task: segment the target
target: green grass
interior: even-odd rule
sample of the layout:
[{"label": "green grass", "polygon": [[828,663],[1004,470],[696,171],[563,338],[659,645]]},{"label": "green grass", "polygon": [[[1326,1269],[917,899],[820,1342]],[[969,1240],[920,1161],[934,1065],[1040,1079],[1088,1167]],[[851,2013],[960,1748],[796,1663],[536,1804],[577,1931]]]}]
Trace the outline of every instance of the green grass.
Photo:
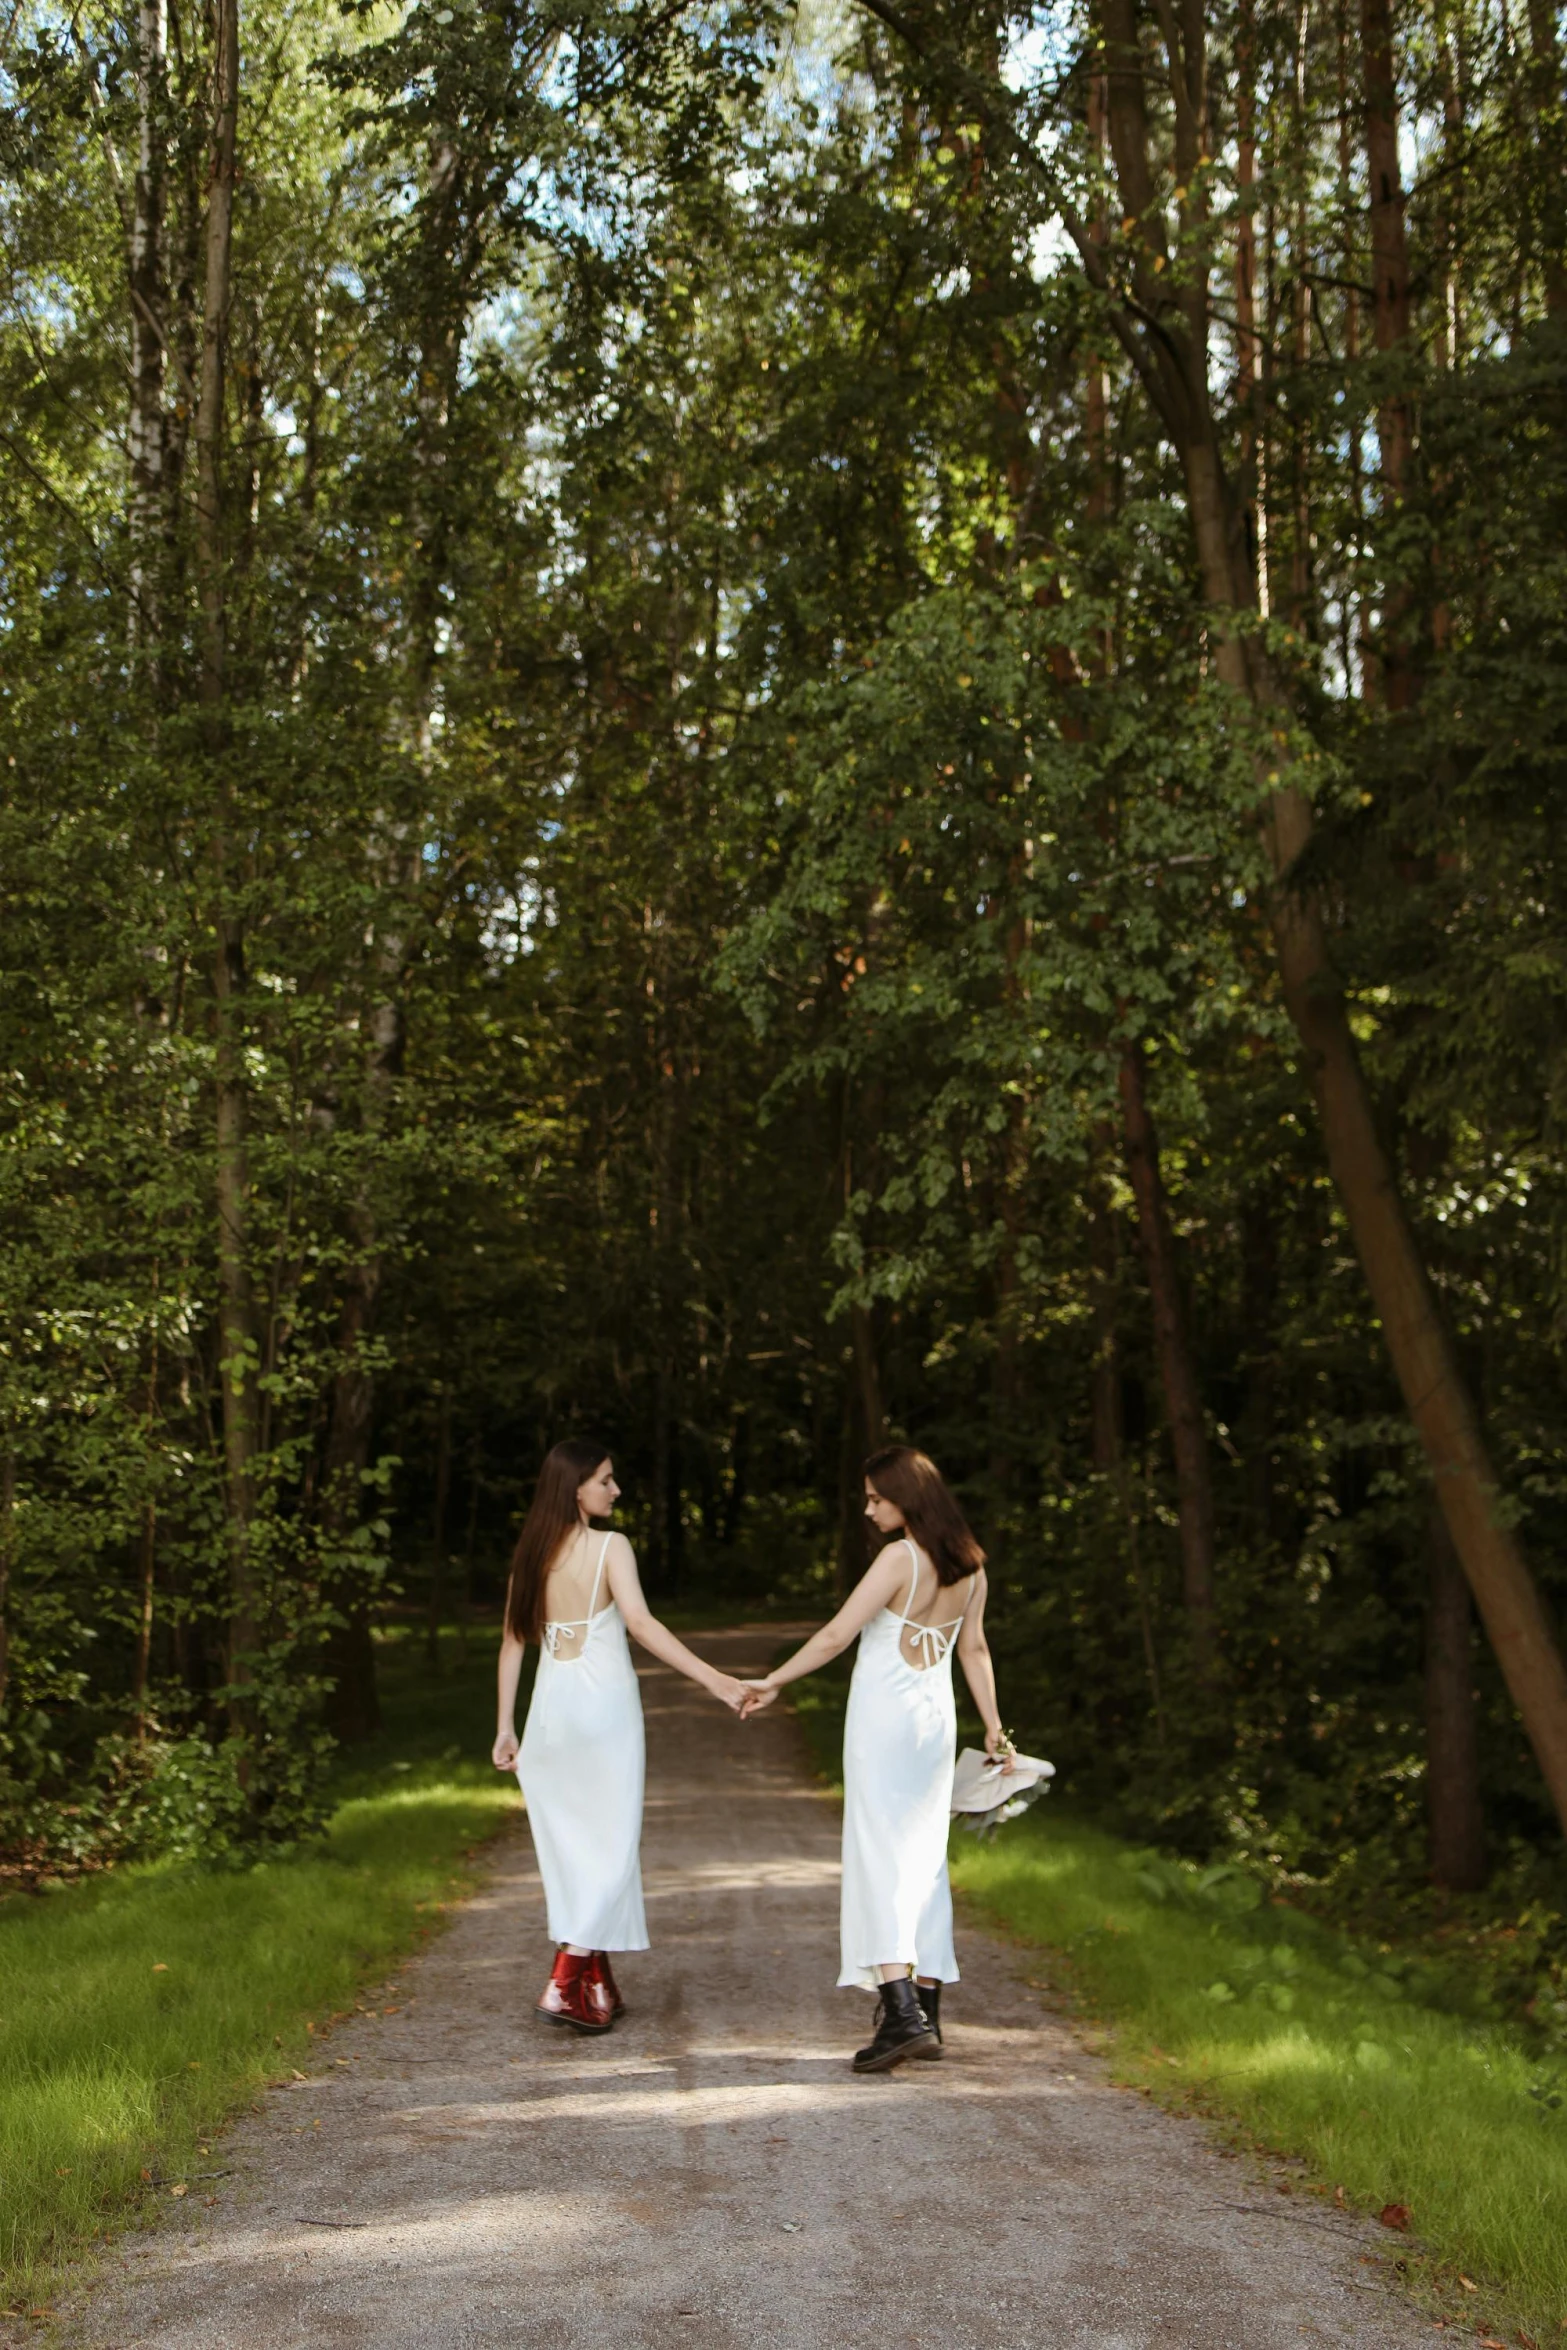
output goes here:
[{"label": "green grass", "polygon": [[[1260,1887],[1232,1870],[1202,1871],[1127,1845],[1047,1801],[984,1844],[959,1830],[952,1839],[952,1878],[971,1907],[1041,1952],[1035,1978],[1086,2018],[1109,2027],[1104,2052],[1117,2078],[1238,2131],[1252,2146],[1302,2161],[1317,2188],[1375,2213],[1392,2204],[1409,2210],[1412,2237],[1388,2233],[1387,2248],[1425,2300],[1515,2341],[1567,2337],[1567,2079],[1532,2055],[1522,2030],[1451,2011],[1463,1999],[1463,1979],[1391,1949],[1367,1946],[1263,1896]],[[846,1676],[825,1674],[799,1685],[797,1711],[819,1770],[838,1779]]]},{"label": "green grass", "polygon": [[313,2028],[346,2011],[440,1924],[444,1904],[468,1883],[467,1857],[515,1808],[515,1790],[489,1767],[493,1665],[489,1658],[431,1685],[411,1656],[387,1657],[387,1733],[339,1774],[340,1801],[324,1842],[243,1872],[160,1866],[128,1867],[42,1897],[14,1896],[0,1907],[0,2303],[26,2307],[45,2297],[63,2262],[177,2185],[201,2194],[200,2171],[222,2166],[204,2151],[224,2119],[268,2082],[310,2063]]},{"label": "green grass", "polygon": [[[1396,2246],[1436,2298],[1497,2323],[1567,2331],[1567,2108],[1560,2084],[1534,2062],[1516,2031],[1477,2023],[1425,2003],[1396,1954],[1359,1950],[1333,1931],[1276,1904],[1240,1907],[1257,1888],[1228,1871],[1202,1872],[1137,1851],[1065,1814],[1043,1810],[1002,1830],[990,1845],[955,1835],[952,1874],[961,1892],[1011,1932],[1060,1956],[1044,1973],[1083,2010],[1114,2025],[1109,2057],[1117,2076],[1171,2102],[1238,2123],[1253,2142],[1303,2160],[1317,2183],[1372,2211],[1404,2205],[1419,2247]],[[1482,2286],[1474,2296],[1456,2282],[1460,2271]]]}]

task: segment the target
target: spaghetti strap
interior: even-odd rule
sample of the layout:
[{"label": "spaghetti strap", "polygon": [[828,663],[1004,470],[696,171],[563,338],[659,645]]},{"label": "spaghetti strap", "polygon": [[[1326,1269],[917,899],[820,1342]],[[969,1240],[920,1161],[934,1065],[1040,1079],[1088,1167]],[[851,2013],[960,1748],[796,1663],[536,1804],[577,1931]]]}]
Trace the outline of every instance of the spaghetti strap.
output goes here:
[{"label": "spaghetti strap", "polygon": [[605,1534],[599,1555],[596,1571],[585,1622],[591,1623],[594,1617],[606,1555],[613,1533],[613,1528]]},{"label": "spaghetti strap", "polygon": [[917,1592],[920,1568],[920,1563],[918,1551],[912,1539],[905,1536],[906,1544],[910,1551],[913,1562],[913,1571],[903,1613],[903,1621],[908,1622],[910,1607]]}]

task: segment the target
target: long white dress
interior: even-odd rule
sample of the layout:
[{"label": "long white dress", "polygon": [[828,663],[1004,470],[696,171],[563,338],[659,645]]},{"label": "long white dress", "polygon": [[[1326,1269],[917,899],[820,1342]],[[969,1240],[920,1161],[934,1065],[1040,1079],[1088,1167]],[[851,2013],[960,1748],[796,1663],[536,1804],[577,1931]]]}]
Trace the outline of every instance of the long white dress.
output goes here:
[{"label": "long white dress", "polygon": [[[902,1613],[884,1607],[861,1631],[845,1723],[840,1987],[878,1988],[880,1966],[906,1964],[939,1983],[958,1981],[947,1854],[957,1734],[950,1655],[975,1585],[971,1577],[962,1610],[948,1623],[926,1626],[909,1618],[919,1579],[919,1556],[910,1540],[912,1574]],[[905,1633],[919,1646],[921,1662],[913,1663],[905,1653]]]},{"label": "long white dress", "polygon": [[586,1618],[546,1622],[534,1687],[516,1765],[545,1888],[550,1940],[608,1952],[648,1949],[640,1868],[640,1844],[645,1782],[645,1737],[640,1695],[623,1619],[615,1602],[596,1608],[610,1536],[604,1536]]}]

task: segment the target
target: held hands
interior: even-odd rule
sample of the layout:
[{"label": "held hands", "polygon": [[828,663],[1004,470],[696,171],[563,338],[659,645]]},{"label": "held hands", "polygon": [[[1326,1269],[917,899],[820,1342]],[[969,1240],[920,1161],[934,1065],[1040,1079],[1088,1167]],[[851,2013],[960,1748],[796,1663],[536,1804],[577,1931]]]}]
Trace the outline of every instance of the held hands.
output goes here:
[{"label": "held hands", "polygon": [[495,1767],[502,1771],[512,1770],[515,1766],[519,1752],[519,1742],[515,1731],[509,1729],[498,1732],[492,1748],[492,1760]]},{"label": "held hands", "polygon": [[748,1719],[771,1704],[779,1693],[777,1687],[765,1680],[754,1680],[742,1684],[743,1702],[740,1708],[741,1718]]},{"label": "held hands", "polygon": [[711,1693],[732,1711],[743,1716],[748,1685],[735,1677],[719,1672],[711,1685]]}]

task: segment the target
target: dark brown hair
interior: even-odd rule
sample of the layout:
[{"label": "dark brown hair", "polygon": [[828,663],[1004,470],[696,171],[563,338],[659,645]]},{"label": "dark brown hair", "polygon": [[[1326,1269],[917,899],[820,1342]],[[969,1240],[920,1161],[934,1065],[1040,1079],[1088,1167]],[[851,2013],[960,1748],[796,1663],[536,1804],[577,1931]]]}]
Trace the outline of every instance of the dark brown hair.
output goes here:
[{"label": "dark brown hair", "polygon": [[898,1508],[911,1535],[932,1560],[940,1585],[949,1586],[984,1567],[985,1555],[934,1461],[913,1447],[898,1445],[879,1449],[864,1461],[863,1473],[878,1495]]},{"label": "dark brown hair", "polygon": [[555,1445],[545,1457],[529,1511],[522,1527],[512,1559],[506,1609],[506,1627],[520,1641],[539,1640],[543,1629],[545,1584],[551,1566],[566,1539],[579,1526],[578,1490],[611,1457],[607,1446],[582,1439],[570,1439]]}]

